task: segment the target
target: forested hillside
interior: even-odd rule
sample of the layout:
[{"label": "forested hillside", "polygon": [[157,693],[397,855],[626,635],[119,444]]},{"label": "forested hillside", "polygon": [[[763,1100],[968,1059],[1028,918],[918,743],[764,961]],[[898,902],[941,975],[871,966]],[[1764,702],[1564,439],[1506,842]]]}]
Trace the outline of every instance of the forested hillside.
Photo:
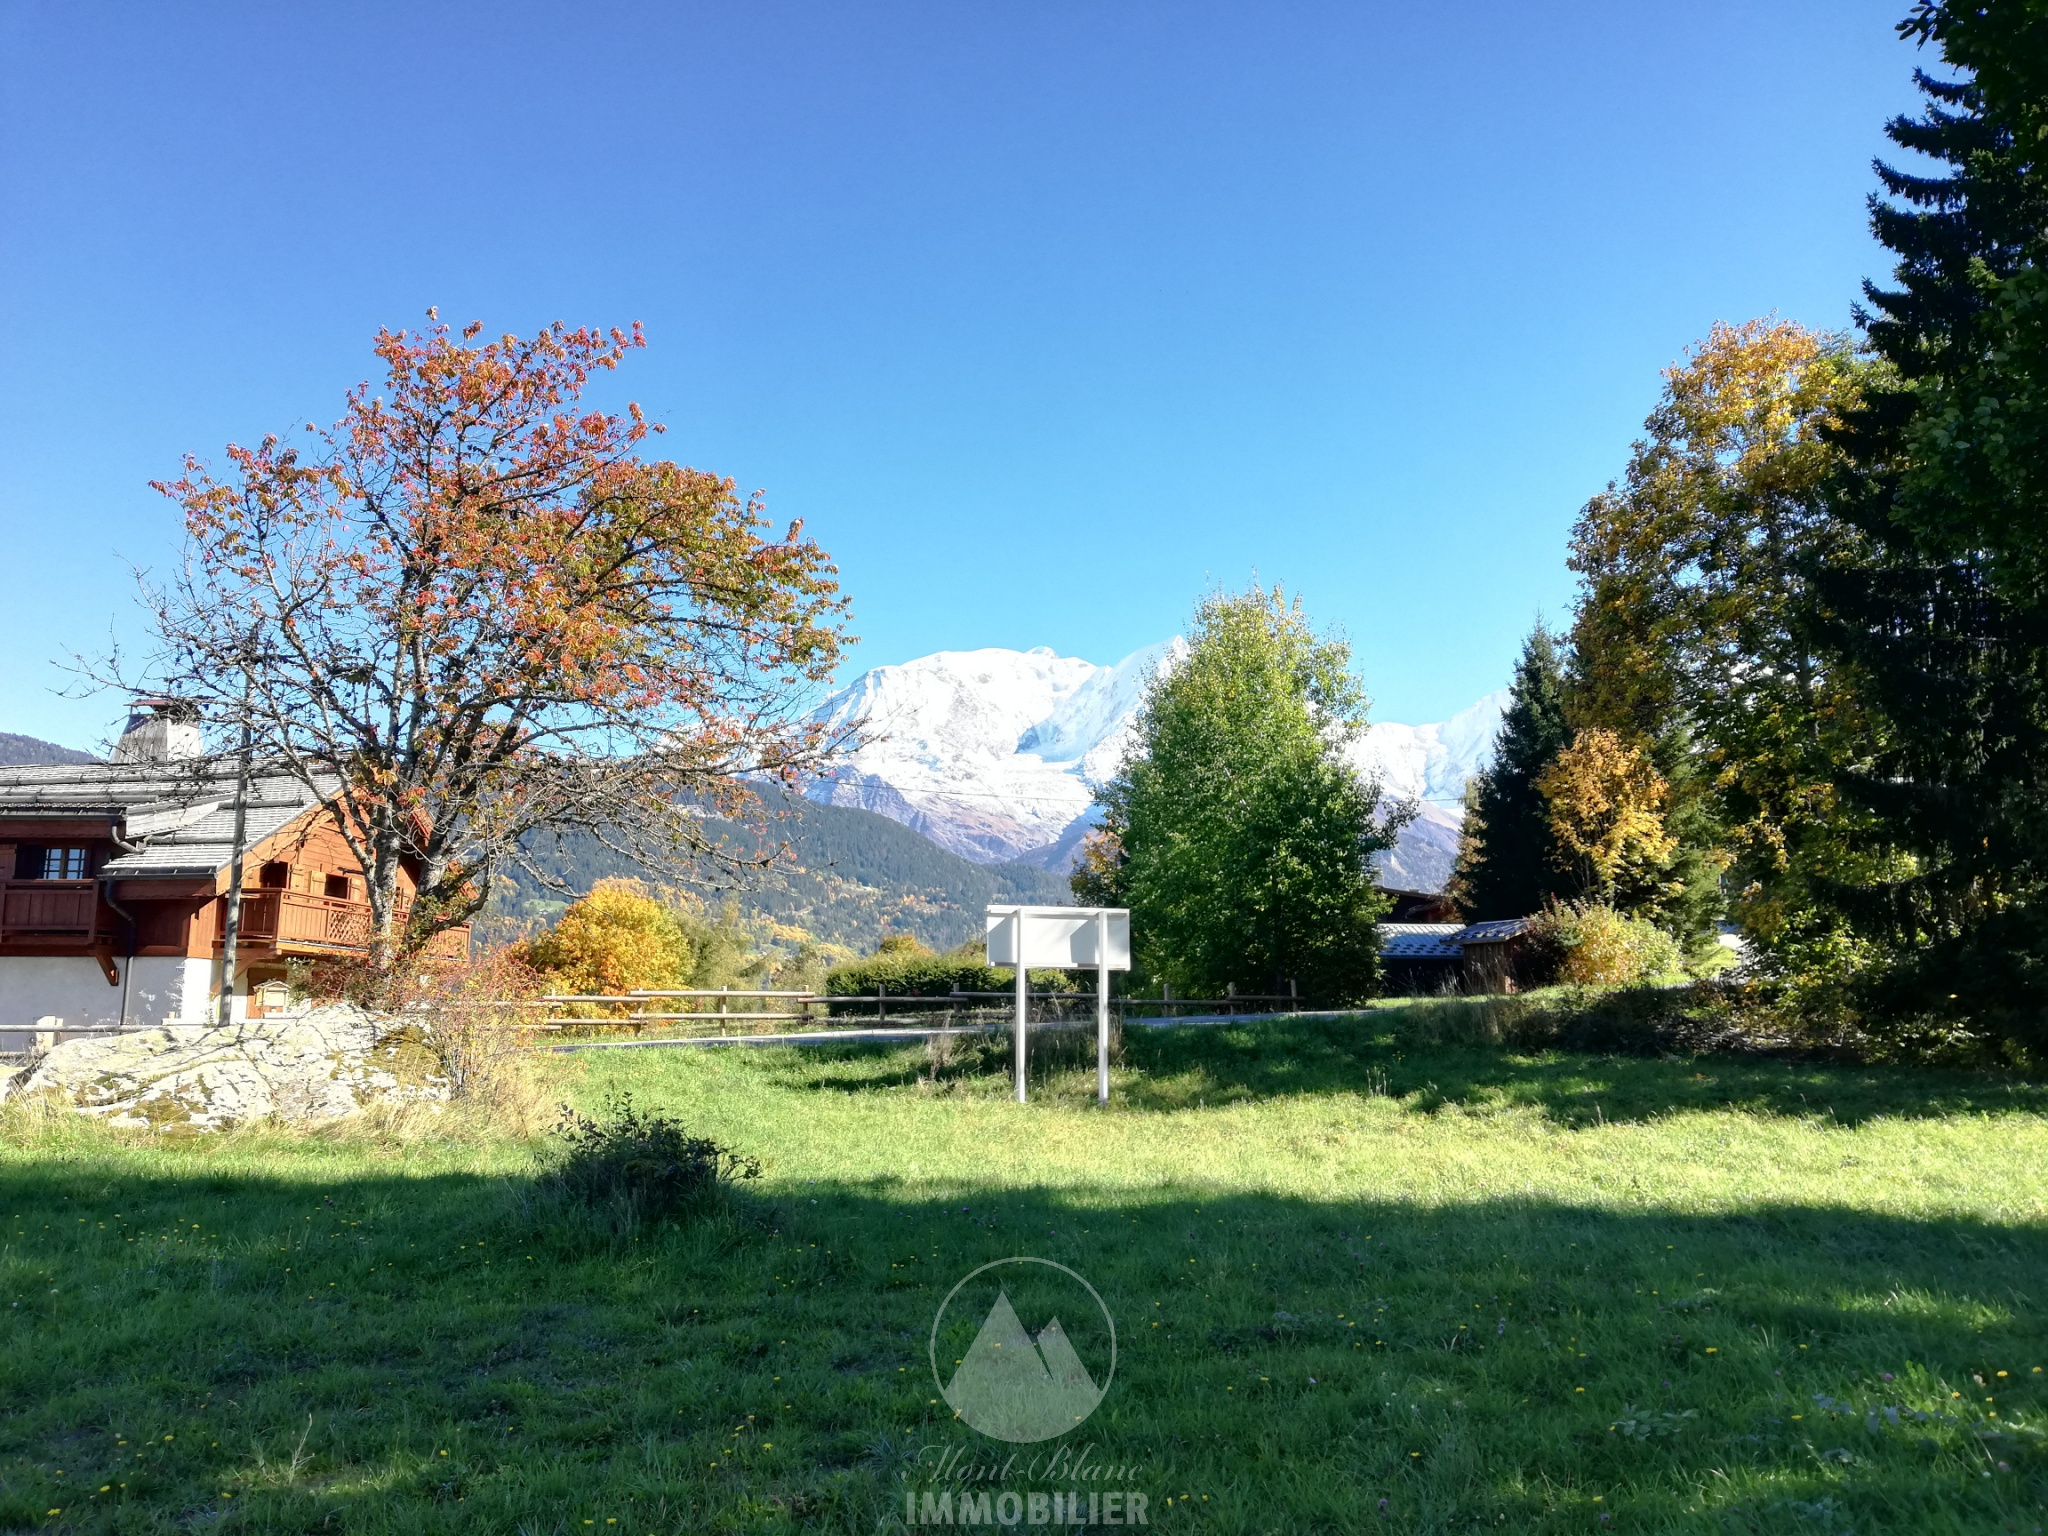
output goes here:
[{"label": "forested hillside", "polygon": [[[737,888],[701,889],[711,904],[730,902],[746,918],[767,920],[784,929],[801,929],[808,937],[868,951],[887,933],[910,933],[939,950],[983,932],[983,908],[1001,902],[1064,903],[1071,900],[1065,877],[1025,865],[977,865],[942,849],[914,831],[878,814],[775,795],[769,801],[768,840],[789,843],[793,858]],[[522,872],[504,874],[483,927],[492,938],[515,936],[551,919],[567,902],[564,893],[548,891]],[[602,877],[635,875],[637,871],[588,836],[576,835],[536,847],[535,860],[579,895]],[[730,823],[711,822],[714,834],[736,850],[752,851],[764,846],[761,834]],[[801,943],[799,934],[776,935],[783,945]]]},{"label": "forested hillside", "polygon": [[27,766],[83,763],[97,760],[90,754],[24,735],[0,732],[0,766]]}]

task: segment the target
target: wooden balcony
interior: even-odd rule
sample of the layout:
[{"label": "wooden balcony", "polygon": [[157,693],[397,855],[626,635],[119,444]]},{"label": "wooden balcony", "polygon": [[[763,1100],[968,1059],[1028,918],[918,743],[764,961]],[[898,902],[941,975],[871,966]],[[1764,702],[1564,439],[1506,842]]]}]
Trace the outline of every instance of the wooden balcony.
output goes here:
[{"label": "wooden balcony", "polygon": [[99,936],[99,884],[92,880],[24,881],[0,881],[0,938],[91,943]]},{"label": "wooden balcony", "polygon": [[371,929],[371,909],[368,904],[296,892],[261,890],[244,892],[241,909],[239,942],[253,946],[267,946],[283,950],[306,949],[322,950],[367,948]]},{"label": "wooden balcony", "polygon": [[[281,953],[321,953],[368,950],[372,928],[372,909],[368,903],[297,892],[266,889],[244,891],[238,944],[252,949],[269,948]],[[437,958],[465,958],[468,952],[468,925],[439,936],[427,951]],[[398,912],[398,923],[406,922],[406,910]],[[219,920],[224,925],[224,909]]]}]

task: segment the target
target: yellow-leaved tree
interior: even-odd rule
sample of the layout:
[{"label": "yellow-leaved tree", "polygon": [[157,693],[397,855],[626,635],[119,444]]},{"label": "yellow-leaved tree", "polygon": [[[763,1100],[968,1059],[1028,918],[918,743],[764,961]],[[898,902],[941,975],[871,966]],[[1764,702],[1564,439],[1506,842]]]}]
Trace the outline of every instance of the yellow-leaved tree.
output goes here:
[{"label": "yellow-leaved tree", "polygon": [[1664,820],[1671,789],[1643,749],[1604,729],[1580,731],[1536,782],[1548,805],[1559,856],[1578,878],[1584,898],[1629,910],[1653,904],[1680,844]]},{"label": "yellow-leaved tree", "polygon": [[696,968],[700,949],[673,902],[664,900],[641,881],[609,878],[596,883],[589,893],[568,907],[551,930],[525,946],[523,959],[542,976],[551,992],[588,995],[618,995],[638,989],[666,989],[687,986]]}]

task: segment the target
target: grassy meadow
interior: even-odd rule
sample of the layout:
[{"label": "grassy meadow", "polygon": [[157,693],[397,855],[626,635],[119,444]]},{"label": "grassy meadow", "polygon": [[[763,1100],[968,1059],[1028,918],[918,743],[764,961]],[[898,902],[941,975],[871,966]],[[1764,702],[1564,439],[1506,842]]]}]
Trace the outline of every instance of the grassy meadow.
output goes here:
[{"label": "grassy meadow", "polygon": [[[1421,1009],[1384,1008],[1353,1018],[1129,1032],[1108,1113],[1096,1110],[1085,1040],[1047,1038],[1030,1107],[1011,1104],[1001,1042],[967,1044],[936,1066],[922,1046],[594,1052],[560,1064],[559,1094],[587,1108],[622,1090],[761,1160],[764,1173],[693,1224],[613,1235],[568,1217],[536,1191],[548,1143],[416,1125],[154,1139],[9,1109],[0,1143],[0,1526],[11,1530],[465,1532],[897,1531],[946,1473],[1018,1459],[995,1489],[1099,1488],[1074,1466],[1119,1472],[1157,1530],[1195,1532],[2037,1532],[2047,1521],[2048,1091],[1992,1077],[1735,1060],[1532,1055],[1446,1044]],[[976,1265],[1022,1253],[1070,1265],[1097,1288],[1117,1327],[1117,1375],[1098,1411],[1061,1440],[1016,1448],[977,1436],[941,1401],[926,1355],[938,1303]]]}]

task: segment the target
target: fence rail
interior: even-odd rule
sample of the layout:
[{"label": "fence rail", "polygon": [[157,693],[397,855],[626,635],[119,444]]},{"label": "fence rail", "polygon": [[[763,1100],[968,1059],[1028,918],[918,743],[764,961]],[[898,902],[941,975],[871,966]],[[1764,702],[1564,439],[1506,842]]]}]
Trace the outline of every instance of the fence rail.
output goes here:
[{"label": "fence rail", "polygon": [[[545,1020],[508,1026],[557,1034],[574,1031],[596,1034],[630,1031],[636,1039],[648,1025],[704,1025],[715,1031],[768,1032],[763,1026],[792,1025],[801,1034],[852,1034],[897,1023],[948,1029],[997,1025],[1009,1018],[1015,992],[955,990],[944,994],[891,993],[880,987],[873,993],[841,994],[782,989],[649,989],[610,994],[550,994],[522,1005],[550,1010]],[[1171,1019],[1219,1013],[1300,1011],[1302,1004],[1297,994],[1233,994],[1218,998],[1182,998],[1164,989],[1160,997],[1124,996],[1111,999],[1112,1015],[1120,1021],[1155,1022],[1160,1013]],[[1092,1019],[1096,992],[1045,989],[1027,993],[1034,1028],[1066,1025],[1083,1011]],[[559,1011],[574,1007],[632,1010],[582,1017]],[[678,1002],[703,1004],[696,1008],[644,1006]]]},{"label": "fence rail", "polygon": [[[748,1041],[816,1043],[838,1037],[879,1040],[1007,1030],[1016,993],[958,991],[932,996],[893,993],[829,994],[783,989],[651,989],[617,994],[549,994],[539,998],[467,1001],[443,1005],[502,1017],[478,1021],[485,1026],[552,1037],[535,1047],[552,1050]],[[1211,999],[1174,997],[1113,996],[1112,1013],[1119,1023],[1154,1025],[1181,1019],[1200,1023],[1204,1012],[1298,1012],[1303,1005],[1294,994],[1242,994]],[[1084,1027],[1092,1023],[1095,992],[1047,990],[1028,992],[1034,1030]],[[52,1023],[1,1027],[10,1034],[74,1036],[138,1032],[163,1026],[136,1022],[121,1026]],[[503,1018],[530,1009],[553,1010],[570,1004],[634,1009],[599,1017]],[[717,1004],[689,1010],[642,1006],[686,1001]],[[643,1038],[649,1025],[664,1026],[662,1038]],[[733,1009],[734,1001],[784,1005]],[[703,1026],[694,1032],[677,1032],[686,1026]]]}]

